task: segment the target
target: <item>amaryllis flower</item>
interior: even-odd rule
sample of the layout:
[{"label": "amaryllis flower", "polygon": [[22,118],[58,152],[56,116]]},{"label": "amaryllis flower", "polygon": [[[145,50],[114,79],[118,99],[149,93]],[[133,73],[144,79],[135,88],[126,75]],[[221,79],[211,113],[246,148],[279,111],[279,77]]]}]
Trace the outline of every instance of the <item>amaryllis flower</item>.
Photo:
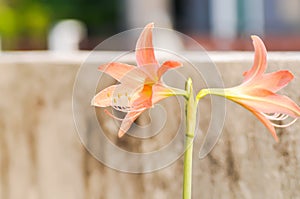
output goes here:
[{"label": "amaryllis flower", "polygon": [[[271,73],[265,73],[267,66],[267,59],[266,61],[267,53],[264,44],[258,36],[252,36],[252,38],[255,50],[255,55],[253,67],[248,71],[244,73],[244,80],[242,84],[235,87],[223,89],[208,89],[200,94],[203,95],[208,94],[221,95],[241,105],[253,113],[268,129],[277,142],[278,140],[274,127],[285,127],[295,122],[300,115],[300,109],[298,105],[286,96],[276,94],[276,92],[286,86],[294,77],[292,73],[286,70],[282,70]],[[284,120],[289,116],[295,118],[293,121],[285,125],[279,125],[271,121],[280,121]]]},{"label": "amaryllis flower", "polygon": [[[124,119],[122,119],[122,123],[117,136],[121,137],[126,133],[136,118],[144,111],[152,106],[159,101],[170,96],[177,95],[185,95],[185,91],[169,87],[164,84],[161,77],[167,70],[179,67],[183,64],[177,61],[166,61],[160,66],[155,57],[152,41],[152,31],[154,24],[150,23],[143,30],[137,42],[135,51],[137,66],[114,62],[102,65],[97,69],[108,74],[120,82],[120,84],[114,85],[104,89],[92,99],[92,106],[105,107],[111,106],[115,109],[127,113]],[[115,118],[112,114],[108,114]]]}]

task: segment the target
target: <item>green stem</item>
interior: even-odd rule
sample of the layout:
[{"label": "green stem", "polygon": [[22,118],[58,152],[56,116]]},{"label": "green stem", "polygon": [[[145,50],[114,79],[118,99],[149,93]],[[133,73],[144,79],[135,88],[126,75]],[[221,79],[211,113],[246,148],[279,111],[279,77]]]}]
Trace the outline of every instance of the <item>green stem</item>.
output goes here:
[{"label": "green stem", "polygon": [[185,144],[184,163],[184,167],[183,188],[183,199],[191,199],[192,193],[192,168],[193,148],[193,143],[195,131],[196,124],[196,120],[197,106],[198,100],[195,101],[194,94],[193,96],[193,91],[192,82],[189,78],[186,84],[187,97],[186,104],[186,127]]}]

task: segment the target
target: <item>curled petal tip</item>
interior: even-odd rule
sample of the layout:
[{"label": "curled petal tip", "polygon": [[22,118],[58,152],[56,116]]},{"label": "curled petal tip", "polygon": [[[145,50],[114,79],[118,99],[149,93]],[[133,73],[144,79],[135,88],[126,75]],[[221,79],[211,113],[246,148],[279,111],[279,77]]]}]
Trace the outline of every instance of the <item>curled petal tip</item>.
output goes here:
[{"label": "curled petal tip", "polygon": [[103,70],[110,64],[103,64],[99,66],[98,65],[98,70],[102,71]]},{"label": "curled petal tip", "polygon": [[120,129],[118,133],[118,138],[124,137],[123,136],[126,132]]},{"label": "curled petal tip", "polygon": [[93,97],[91,101],[91,106],[97,106],[98,104],[96,102],[96,97],[97,95]]},{"label": "curled petal tip", "polygon": [[164,62],[158,70],[158,77],[161,78],[161,77],[164,73],[170,69],[177,68],[177,67],[181,67],[183,64],[181,62],[169,60],[169,61]]},{"label": "curled petal tip", "polygon": [[251,38],[254,43],[256,42],[263,43],[262,39],[258,36],[256,35],[251,35]]},{"label": "curled petal tip", "polygon": [[251,39],[254,41],[258,41],[262,42],[262,39],[257,35],[251,35]]},{"label": "curled petal tip", "polygon": [[265,45],[264,44],[262,40],[259,36],[255,35],[251,35],[251,38],[254,44],[255,50],[259,50],[255,48],[260,48],[265,51],[266,51]]},{"label": "curled petal tip", "polygon": [[151,22],[146,25],[147,28],[151,28],[154,27],[154,22]]},{"label": "curled petal tip", "polygon": [[258,78],[265,72],[267,65],[267,53],[266,48],[263,42],[258,36],[254,35],[251,36],[251,37],[253,41],[254,51],[255,49],[254,62],[252,68],[248,71],[243,74],[244,76],[244,82],[249,81],[251,81]]},{"label": "curled petal tip", "polygon": [[148,23],[144,28],[145,29],[149,29],[152,33],[152,31],[154,27],[154,22],[150,22],[152,23]]},{"label": "curled petal tip", "polygon": [[155,57],[155,56],[152,39],[152,31],[154,27],[154,23],[150,23],[146,25],[146,26],[143,30],[138,39],[136,46],[136,60],[138,64],[139,67],[142,67],[150,64],[153,65],[153,69],[151,66],[151,69],[148,69],[149,74],[154,75],[155,72],[158,68],[158,63]]},{"label": "curled petal tip", "polygon": [[270,129],[269,127],[268,129],[274,139],[278,144],[279,140],[279,139],[274,128]]},{"label": "curled petal tip", "polygon": [[170,68],[174,68],[181,67],[183,64],[182,63],[178,61],[169,60],[165,62],[164,61],[163,65],[167,65],[169,69]]},{"label": "curled petal tip", "polygon": [[91,104],[89,105],[94,106],[94,100],[95,102],[94,98],[96,97],[93,97],[91,101]]}]

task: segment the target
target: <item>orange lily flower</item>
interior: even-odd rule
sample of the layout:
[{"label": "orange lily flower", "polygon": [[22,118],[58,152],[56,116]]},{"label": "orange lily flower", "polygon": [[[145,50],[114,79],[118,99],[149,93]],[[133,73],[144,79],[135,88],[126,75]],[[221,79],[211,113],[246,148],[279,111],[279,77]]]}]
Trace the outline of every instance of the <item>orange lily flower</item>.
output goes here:
[{"label": "orange lily flower", "polygon": [[[271,73],[265,73],[267,66],[267,52],[263,42],[258,36],[252,36],[253,43],[255,50],[255,54],[254,63],[251,69],[243,74],[244,76],[244,80],[242,84],[235,87],[223,89],[205,89],[204,94],[211,94],[223,96],[241,105],[253,113],[269,130],[277,142],[279,140],[276,134],[274,126],[277,127],[285,127],[295,122],[300,115],[300,108],[296,103],[286,96],[276,94],[276,92],[286,86],[294,77],[292,73],[286,70],[282,70]],[[285,125],[279,125],[272,122],[273,121],[280,121],[284,120],[289,116],[295,118],[293,121]]]},{"label": "orange lily flower", "polygon": [[[164,73],[170,69],[176,68],[182,66],[181,62],[173,61],[166,61],[160,66],[155,57],[152,41],[152,32],[154,24],[150,23],[143,30],[137,42],[135,54],[136,55],[137,67],[136,66],[115,62],[103,65],[102,65],[97,69],[108,74],[120,82],[120,84],[114,85],[104,89],[92,99],[92,105],[98,107],[106,107],[111,106],[115,109],[127,113],[124,119],[120,119],[122,123],[117,136],[121,137],[126,133],[134,121],[142,112],[151,107],[156,103],[165,98],[175,95],[185,95],[186,92],[182,90],[169,87],[164,84],[161,78]],[[111,116],[118,119],[111,114],[106,111]]]}]

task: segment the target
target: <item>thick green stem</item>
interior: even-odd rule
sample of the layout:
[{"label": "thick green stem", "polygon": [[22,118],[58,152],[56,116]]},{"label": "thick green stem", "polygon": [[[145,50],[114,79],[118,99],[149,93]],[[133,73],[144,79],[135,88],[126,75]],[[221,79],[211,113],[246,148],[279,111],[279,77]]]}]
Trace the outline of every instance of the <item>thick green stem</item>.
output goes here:
[{"label": "thick green stem", "polygon": [[197,104],[198,100],[196,100],[196,102],[193,94],[193,90],[191,78],[190,80],[189,78],[186,84],[187,97],[186,104],[186,127],[185,144],[184,163],[184,167],[183,188],[183,199],[191,199],[192,193],[192,168],[193,148],[193,143],[195,131],[196,123]]}]

